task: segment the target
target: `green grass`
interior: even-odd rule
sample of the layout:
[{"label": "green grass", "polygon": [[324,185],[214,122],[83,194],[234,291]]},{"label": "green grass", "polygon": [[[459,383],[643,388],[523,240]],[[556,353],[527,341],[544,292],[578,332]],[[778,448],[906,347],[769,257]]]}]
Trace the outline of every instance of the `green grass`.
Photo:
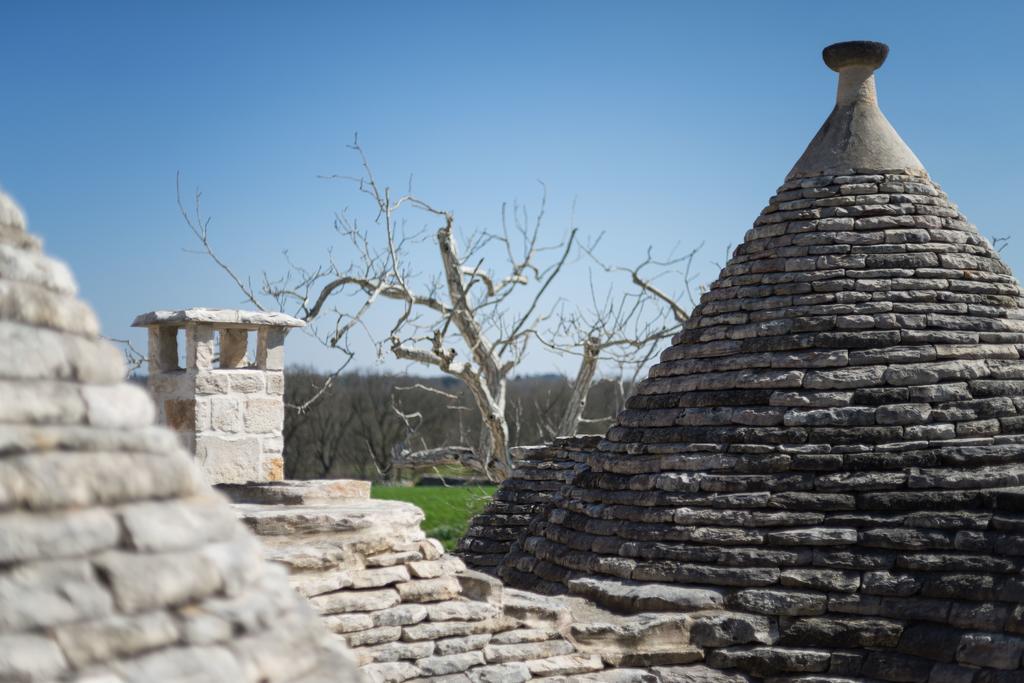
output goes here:
[{"label": "green grass", "polygon": [[385,486],[373,485],[372,490],[372,497],[377,499],[398,500],[411,503],[424,510],[425,518],[421,526],[426,534],[441,541],[447,550],[452,550],[466,530],[471,517],[482,510],[497,489],[493,486],[427,487],[393,486]]}]

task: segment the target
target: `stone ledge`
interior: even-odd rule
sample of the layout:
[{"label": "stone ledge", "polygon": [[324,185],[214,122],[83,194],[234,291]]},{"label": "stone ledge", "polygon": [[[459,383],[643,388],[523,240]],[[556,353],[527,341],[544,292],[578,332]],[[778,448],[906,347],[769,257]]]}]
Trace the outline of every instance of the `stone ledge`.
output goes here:
[{"label": "stone ledge", "polygon": [[177,310],[157,310],[138,315],[132,323],[132,327],[163,326],[179,326],[189,323],[203,323],[221,326],[250,327],[266,326],[283,327],[305,327],[305,322],[283,313],[275,312],[260,312],[231,309],[220,309],[197,307]]},{"label": "stone ledge", "polygon": [[305,505],[332,504],[343,501],[358,500],[369,500],[371,490],[371,482],[362,480],[334,479],[330,480],[290,480],[267,482],[251,482],[243,484],[224,484],[216,487],[234,503],[243,504],[286,505]]}]

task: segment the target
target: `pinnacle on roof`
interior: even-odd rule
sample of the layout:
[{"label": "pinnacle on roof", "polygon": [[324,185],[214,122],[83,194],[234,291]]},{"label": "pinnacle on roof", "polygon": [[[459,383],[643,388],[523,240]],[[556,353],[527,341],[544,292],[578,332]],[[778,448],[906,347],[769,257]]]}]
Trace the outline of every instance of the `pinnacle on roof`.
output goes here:
[{"label": "pinnacle on roof", "polygon": [[831,45],[822,50],[826,66],[839,73],[835,108],[786,178],[804,178],[827,174],[838,175],[890,171],[921,175],[925,174],[922,164],[896,132],[878,107],[874,73],[884,62],[888,54],[888,45],[869,41],[850,41]]}]

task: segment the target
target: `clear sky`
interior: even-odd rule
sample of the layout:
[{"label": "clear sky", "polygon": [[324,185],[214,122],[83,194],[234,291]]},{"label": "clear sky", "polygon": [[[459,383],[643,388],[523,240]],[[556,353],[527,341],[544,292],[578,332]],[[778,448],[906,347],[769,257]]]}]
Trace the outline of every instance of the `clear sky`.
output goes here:
[{"label": "clear sky", "polygon": [[[453,211],[464,228],[495,226],[501,201],[516,199],[536,205],[538,178],[549,187],[549,228],[553,236],[565,229],[574,197],[577,223],[588,234],[606,232],[605,255],[624,264],[639,260],[646,246],[706,243],[701,273],[711,280],[728,246],[739,240],[832,108],[836,78],[820,61],[820,48],[836,40],[871,39],[890,43],[890,57],[878,75],[881,108],[937,180],[985,235],[1017,235],[1003,255],[1018,274],[1024,270],[1024,238],[1019,235],[1024,174],[1020,113],[1024,107],[1024,52],[1019,39],[1024,3],[1014,2],[506,2],[6,2],[0,14],[0,184],[21,203],[52,254],[69,262],[109,336],[126,336],[134,314],[157,308],[239,305],[239,294],[208,260],[182,251],[195,246],[175,207],[175,173],[181,170],[187,187],[201,186],[216,248],[242,273],[282,270],[282,249],[310,264],[333,242],[332,214],[358,201],[348,190],[316,176],[359,170],[346,145],[357,131],[380,177],[402,187],[413,173],[417,194]],[[289,340],[289,360],[328,366],[331,356],[295,334]],[[576,273],[562,284],[563,296],[584,296],[586,276]],[[524,370],[546,372],[553,362],[539,353]],[[367,344],[358,364],[375,365]]]}]

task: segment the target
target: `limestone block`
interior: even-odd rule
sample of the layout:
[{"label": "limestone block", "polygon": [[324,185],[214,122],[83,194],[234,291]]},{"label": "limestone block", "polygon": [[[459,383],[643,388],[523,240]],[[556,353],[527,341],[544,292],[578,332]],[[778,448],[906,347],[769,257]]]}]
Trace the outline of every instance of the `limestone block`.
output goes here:
[{"label": "limestone block", "polygon": [[196,373],[194,379],[195,393],[200,395],[211,394],[226,394],[229,390],[229,378],[228,374],[220,371],[204,370]]},{"label": "limestone block", "polygon": [[88,424],[99,427],[125,428],[150,426],[155,419],[154,405],[147,391],[139,386],[127,383],[106,386],[92,385],[83,386],[80,391],[86,406]]},{"label": "limestone block", "polygon": [[284,480],[285,476],[284,471],[285,465],[283,456],[279,455],[270,455],[264,454],[261,460],[262,477],[264,481],[279,481]]},{"label": "limestone block", "polygon": [[451,600],[424,605],[424,609],[430,620],[434,622],[443,621],[474,621],[488,619],[498,616],[500,610],[491,604],[474,600]]},{"label": "limestone block", "polygon": [[216,396],[211,399],[211,427],[216,431],[235,433],[242,431],[243,425],[243,403],[241,398],[232,396]]},{"label": "limestone block", "polygon": [[741,610],[768,615],[805,616],[821,615],[825,612],[828,600],[826,594],[791,590],[757,589],[747,589],[729,596],[727,603]]},{"label": "limestone block", "polygon": [[209,483],[242,483],[259,480],[261,476],[259,442],[256,437],[231,437],[206,434],[199,434],[196,439],[196,457]]},{"label": "limestone block", "polygon": [[360,669],[363,674],[371,683],[399,683],[420,676],[421,670],[413,664],[408,662],[384,662],[368,664]]},{"label": "limestone block", "polygon": [[582,655],[570,654],[550,657],[545,659],[530,661],[526,663],[530,674],[538,677],[555,676],[572,676],[598,671],[605,667],[599,655]]},{"label": "limestone block", "polygon": [[45,424],[49,423],[68,424],[79,424],[85,422],[86,412],[86,405],[75,386],[60,382],[41,382],[0,381],[0,423],[17,424]]},{"label": "limestone block", "polygon": [[0,457],[0,505],[12,506],[23,505],[36,509],[76,506],[86,507],[101,503],[119,503],[150,497],[166,497],[192,494],[200,484],[191,465],[181,459],[146,453],[101,452],[82,458],[75,458],[59,452]]},{"label": "limestone block", "polygon": [[401,626],[387,626],[352,632],[346,635],[346,641],[350,647],[356,647],[376,645],[393,642],[400,639],[402,632]]},{"label": "limestone block", "polygon": [[412,604],[404,604],[375,612],[371,615],[372,621],[374,626],[404,626],[413,625],[425,621],[428,617],[428,612],[426,607],[422,605]]},{"label": "limestone block", "polygon": [[267,371],[265,374],[265,383],[266,393],[270,395],[283,396],[285,385],[284,374],[280,371]]},{"label": "limestone block", "polygon": [[560,633],[556,630],[528,628],[519,628],[496,634],[492,637],[491,644],[498,645],[528,642],[538,642],[552,639],[560,637]]},{"label": "limestone block", "polygon": [[396,584],[395,587],[404,602],[415,602],[419,603],[449,600],[456,597],[460,594],[460,585],[456,577],[449,576],[440,578],[415,580]]},{"label": "limestone block", "polygon": [[260,434],[261,452],[266,455],[279,455],[283,452],[284,444],[283,437],[279,434]]},{"label": "limestone block", "polygon": [[265,390],[264,373],[258,370],[236,370],[223,372],[228,378],[229,387],[232,392],[249,394],[252,393],[261,393]]},{"label": "limestone block", "polygon": [[186,328],[186,368],[194,370],[209,370],[213,368],[213,361],[215,353],[215,343],[213,326],[206,324],[188,324]]},{"label": "limestone block", "polygon": [[129,614],[171,605],[184,604],[211,595],[222,587],[223,581],[214,564],[201,553],[196,552],[145,554],[111,551],[96,558],[96,566],[109,584],[116,603],[122,611]]},{"label": "limestone block", "polygon": [[370,629],[374,627],[374,623],[371,615],[366,613],[353,613],[349,614],[339,614],[327,616],[323,618],[324,623],[328,625],[329,629],[333,632],[342,634]]},{"label": "limestone block", "polygon": [[248,331],[244,329],[230,328],[219,329],[220,353],[219,364],[221,368],[242,368],[248,363],[246,357],[248,342]]},{"label": "limestone block", "polygon": [[[573,653],[575,649],[572,644],[565,640],[560,639],[539,642],[504,645],[489,645],[483,649],[488,663],[501,663],[518,661],[522,662],[533,660],[565,655]],[[678,647],[678,640],[675,645]]]},{"label": "limestone block", "polygon": [[533,678],[530,668],[524,663],[514,662],[516,663],[498,664],[474,668],[467,672],[468,679],[473,683],[522,683]]},{"label": "limestone block", "polygon": [[[291,480],[283,482],[260,482],[248,485],[225,485],[218,488],[234,502],[241,503],[296,505],[305,505],[356,499],[366,500],[370,498],[371,482],[364,480],[334,479],[324,480]],[[366,558],[366,566],[385,566],[423,559],[417,551],[384,554]]]},{"label": "limestone block", "polygon": [[462,672],[472,667],[485,664],[484,655],[478,651],[444,656],[434,656],[421,659],[416,661],[416,665],[425,676],[443,676]]},{"label": "limestone block", "polygon": [[180,399],[163,400],[162,420],[165,424],[176,431],[195,431],[197,427],[197,420],[196,416],[197,408],[197,404],[196,400]]},{"label": "limestone block", "polygon": [[327,615],[354,612],[367,612],[381,610],[396,606],[400,603],[399,595],[396,590],[390,588],[379,590],[343,590],[339,592],[314,597],[310,601],[313,606],[320,614]]},{"label": "limestone block", "polygon": [[117,509],[128,543],[134,548],[148,552],[183,550],[211,542],[230,539],[236,532],[237,520],[233,512],[212,494],[172,501],[142,502],[124,505]]},{"label": "limestone block", "polygon": [[148,328],[148,364],[150,376],[161,373],[171,372],[179,369],[178,328],[170,327],[158,327],[154,326]]},{"label": "limestone block", "polygon": [[657,674],[661,683],[749,683],[750,679],[743,675],[732,671],[725,672],[716,670],[703,665],[691,665],[678,667],[655,667],[652,671]]},{"label": "limestone block", "polygon": [[438,640],[435,644],[435,655],[446,655],[462,653],[481,649],[488,644],[492,636],[488,633],[484,633],[465,636]]},{"label": "limestone block", "polygon": [[[334,571],[326,572],[310,572],[292,573],[289,577],[289,582],[294,590],[305,597],[311,597],[337,591],[351,586],[350,580],[345,573]],[[365,628],[369,628],[373,626],[372,622],[367,615],[366,619],[368,624]],[[331,629],[337,632],[344,632],[335,629]]]},{"label": "limestone block", "polygon": [[197,396],[194,400],[195,407],[194,412],[194,428],[196,432],[210,431],[212,428],[212,403],[210,398],[202,396]]},{"label": "limestone block", "polygon": [[263,327],[258,330],[257,337],[257,343],[256,364],[258,368],[266,370],[284,370],[284,340],[287,333],[287,328],[273,327]]},{"label": "limestone block", "polygon": [[29,634],[0,634],[0,680],[15,681],[41,681],[57,679],[68,668],[68,664],[61,649],[53,639],[41,635]]},{"label": "limestone block", "polygon": [[767,617],[740,613],[720,612],[697,616],[690,628],[690,643],[702,647],[719,647],[749,643],[772,644],[777,639],[778,635],[771,621]]},{"label": "limestone block", "polygon": [[569,585],[570,593],[591,599],[601,605],[609,608],[635,612],[642,611],[678,611],[682,612],[713,608],[721,606],[723,597],[721,592],[714,590],[654,583],[648,583],[586,578],[572,580]]},{"label": "limestone block", "polygon": [[409,626],[403,628],[403,640],[412,642],[426,640],[434,641],[444,638],[457,637],[490,632],[495,628],[489,619],[482,621],[461,621],[427,622]]},{"label": "limestone block", "polygon": [[115,615],[99,620],[70,624],[56,629],[55,636],[68,659],[75,667],[82,668],[91,663],[107,661],[116,657],[130,656],[176,642],[181,634],[175,621],[168,613],[155,611],[131,616]]},{"label": "limestone block", "polygon": [[[419,526],[424,514],[413,505],[397,501],[371,499],[350,501],[333,505],[285,506],[237,505],[236,511],[244,522],[260,536],[294,537],[301,534],[332,534],[326,538],[337,551],[347,537],[360,543],[365,539],[375,539],[378,543],[372,547],[388,548],[421,534]],[[303,549],[315,548],[315,541],[303,544]],[[282,538],[282,542],[295,545],[295,538]]]},{"label": "limestone block", "polygon": [[282,401],[278,399],[268,399],[252,398],[245,401],[244,408],[244,416],[245,430],[251,433],[280,433],[283,427],[284,415],[284,406]]},{"label": "limestone block", "polygon": [[13,566],[0,577],[0,622],[7,630],[22,631],[50,628],[64,624],[104,618],[113,612],[113,602],[107,589],[102,585],[89,563],[83,560],[55,560],[35,562]]},{"label": "limestone block", "polygon": [[368,646],[354,650],[355,654],[363,660],[377,663],[386,662],[397,662],[403,660],[415,660],[430,656],[434,653],[435,647],[433,641],[423,641],[419,642],[393,642],[377,646]]},{"label": "limestone block", "polygon": [[410,574],[405,566],[393,566],[373,569],[355,569],[344,572],[348,579],[350,585],[354,588],[359,589],[384,587],[395,583],[406,582],[410,580]]},{"label": "limestone block", "polygon": [[116,517],[107,510],[99,508],[88,510],[77,510],[32,514],[22,511],[0,512],[0,564],[82,555],[113,547],[117,544],[120,532]]},{"label": "limestone block", "polygon": [[137,658],[116,662],[111,665],[114,670],[128,681],[169,681],[173,680],[218,681],[246,681],[246,676],[236,658],[224,647],[204,646],[202,647],[187,647],[165,648]]}]

